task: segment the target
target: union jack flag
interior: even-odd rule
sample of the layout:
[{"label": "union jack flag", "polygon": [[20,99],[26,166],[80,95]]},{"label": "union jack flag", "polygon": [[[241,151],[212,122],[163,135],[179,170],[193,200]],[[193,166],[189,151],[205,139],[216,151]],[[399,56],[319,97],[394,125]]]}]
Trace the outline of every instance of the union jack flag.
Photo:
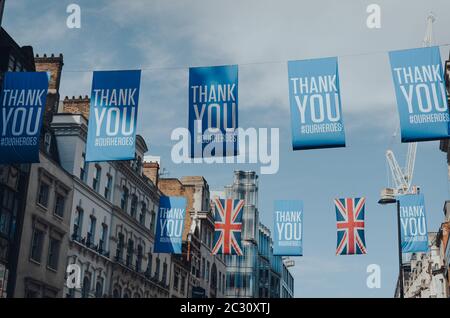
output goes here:
[{"label": "union jack flag", "polygon": [[364,220],[365,206],[365,198],[346,198],[342,199],[334,199],[336,213],[337,227],[337,244],[336,255],[343,255],[366,254],[365,237],[365,224]]},{"label": "union jack flag", "polygon": [[241,244],[242,214],[244,204],[244,200],[239,200],[227,199],[225,200],[216,198],[214,201],[215,205],[215,224],[214,247],[211,254],[220,254],[243,255]]}]

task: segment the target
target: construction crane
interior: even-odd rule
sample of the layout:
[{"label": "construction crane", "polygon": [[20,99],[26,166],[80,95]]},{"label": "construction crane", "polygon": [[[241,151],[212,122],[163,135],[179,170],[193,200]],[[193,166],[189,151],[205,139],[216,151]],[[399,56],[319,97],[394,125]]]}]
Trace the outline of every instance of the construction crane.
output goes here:
[{"label": "construction crane", "polygon": [[[403,169],[400,167],[392,150],[387,150],[386,155],[386,159],[389,166],[393,182],[393,188],[386,188],[382,190],[379,204],[395,201],[397,196],[408,194],[414,194],[420,191],[419,187],[415,186],[412,186],[412,182],[417,150],[417,142],[408,143],[408,148],[405,167]],[[432,45],[433,31],[433,24],[436,20],[436,16],[431,12],[427,18],[427,31],[423,43],[423,47],[429,47]]]}]

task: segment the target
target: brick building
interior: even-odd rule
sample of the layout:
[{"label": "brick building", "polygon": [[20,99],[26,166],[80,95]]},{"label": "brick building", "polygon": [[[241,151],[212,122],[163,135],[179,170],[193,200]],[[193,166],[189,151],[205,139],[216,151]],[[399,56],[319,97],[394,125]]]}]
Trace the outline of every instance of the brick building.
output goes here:
[{"label": "brick building", "polygon": [[[160,178],[158,182],[158,186],[162,193],[167,196],[185,196],[187,203],[185,225],[183,232],[183,255],[173,255],[174,262],[172,283],[171,290],[174,291],[172,296],[181,297],[200,297],[215,298],[224,296],[226,271],[224,257],[219,255],[211,255],[213,245],[214,225],[214,216],[211,207],[209,186],[206,180],[200,176],[187,176],[180,179],[172,178]],[[156,176],[155,169],[159,169],[159,165],[144,163],[144,169],[148,169],[150,175]],[[182,296],[179,292],[180,286],[184,286],[187,279],[187,288]]]}]

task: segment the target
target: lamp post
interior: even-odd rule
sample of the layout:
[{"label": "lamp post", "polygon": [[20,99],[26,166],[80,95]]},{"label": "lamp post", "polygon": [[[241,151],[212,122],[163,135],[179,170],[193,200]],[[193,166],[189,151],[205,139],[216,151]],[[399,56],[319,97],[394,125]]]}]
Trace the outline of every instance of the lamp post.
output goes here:
[{"label": "lamp post", "polygon": [[403,284],[404,279],[403,275],[402,258],[401,236],[401,231],[400,210],[400,201],[394,198],[383,198],[378,201],[379,204],[383,205],[392,204],[396,203],[397,207],[397,221],[398,241],[398,245],[399,267],[399,293],[400,298],[404,298],[404,282]]}]

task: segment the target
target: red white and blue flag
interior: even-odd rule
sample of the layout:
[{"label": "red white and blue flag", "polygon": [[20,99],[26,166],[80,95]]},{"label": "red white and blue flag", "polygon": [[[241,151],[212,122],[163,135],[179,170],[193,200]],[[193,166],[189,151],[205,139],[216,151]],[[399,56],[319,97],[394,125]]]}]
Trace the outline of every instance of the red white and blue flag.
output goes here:
[{"label": "red white and blue flag", "polygon": [[336,255],[343,255],[366,254],[365,237],[365,223],[364,219],[365,209],[365,198],[346,198],[342,199],[334,199],[336,213],[337,229],[337,244]]},{"label": "red white and blue flag", "polygon": [[214,201],[215,205],[215,224],[214,247],[211,254],[220,254],[243,255],[241,243],[242,217],[243,212],[244,200],[225,199],[225,200],[216,198]]}]

